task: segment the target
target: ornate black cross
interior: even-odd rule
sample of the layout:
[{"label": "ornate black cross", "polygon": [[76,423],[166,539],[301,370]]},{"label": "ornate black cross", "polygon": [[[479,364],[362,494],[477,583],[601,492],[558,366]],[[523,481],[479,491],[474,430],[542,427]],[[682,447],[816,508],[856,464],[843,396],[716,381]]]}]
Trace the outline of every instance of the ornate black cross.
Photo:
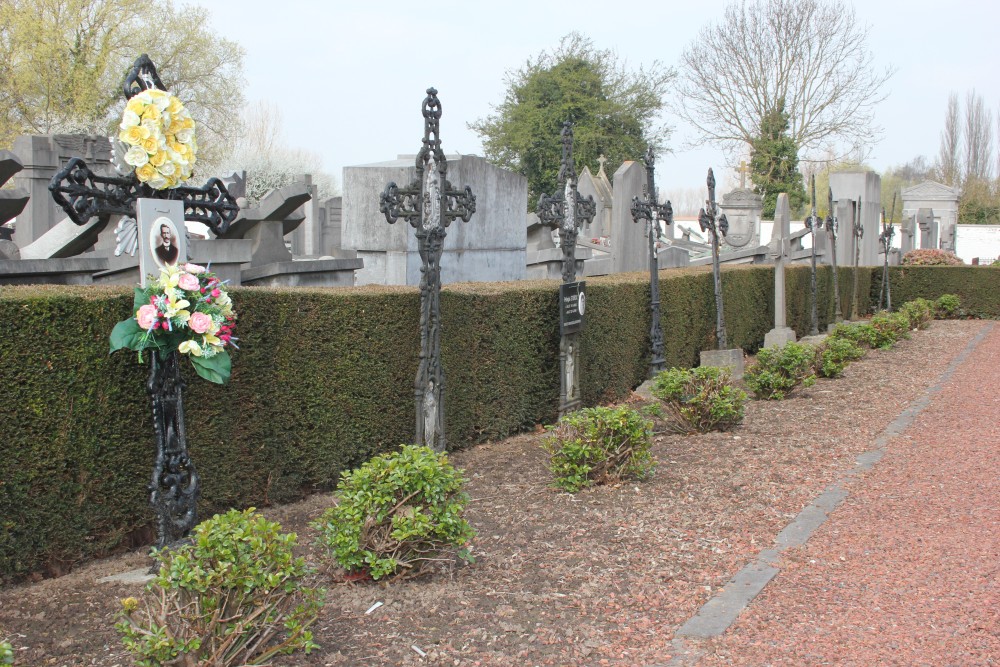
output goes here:
[{"label": "ornate black cross", "polygon": [[810,285],[811,303],[811,322],[810,335],[819,335],[818,323],[817,282],[816,276],[817,264],[816,246],[818,232],[823,229],[824,224],[822,219],[817,216],[816,205],[815,174],[811,180],[811,214],[804,222],[806,228],[810,230],[812,238],[811,263],[811,281]]},{"label": "ornate black cross", "polygon": [[574,282],[576,270],[575,252],[579,225],[591,223],[596,213],[596,203],[591,195],[584,199],[577,191],[577,177],[573,157],[573,137],[572,122],[565,121],[561,133],[562,157],[558,180],[562,191],[554,195],[541,194],[537,207],[537,214],[541,223],[559,230],[563,259],[562,279],[564,283]]},{"label": "ornate black cross", "polygon": [[[151,355],[151,366],[147,389],[151,396],[156,444],[156,457],[150,486],[150,503],[157,515],[158,533],[157,546],[163,547],[185,537],[196,524],[196,505],[200,490],[198,473],[187,452],[182,395],[184,384],[180,371],[179,355],[175,350],[162,359],[155,350]],[[139,181],[133,170],[122,176],[106,176],[95,174],[80,158],[73,158],[52,179],[49,188],[56,202],[77,225],[84,225],[97,216],[105,226],[112,215],[120,215],[135,219],[137,200],[141,198],[181,200],[184,204],[185,219],[203,222],[218,235],[226,230],[239,212],[238,206],[219,179],[213,177],[201,188],[182,186],[166,190],[156,190]],[[135,62],[125,81],[123,92],[127,100],[144,90],[163,87],[154,65],[144,53]]]},{"label": "ornate black cross", "polygon": [[700,210],[699,217],[699,224],[702,232],[711,232],[714,288],[717,317],[716,335],[718,350],[728,349],[728,342],[724,314],[719,253],[720,249],[720,234],[723,238],[728,234],[729,224],[725,214],[719,214],[715,193],[716,183],[713,170],[709,168],[707,179],[708,197],[705,207]]},{"label": "ornate black cross", "polygon": [[[82,159],[73,158],[53,178],[49,187],[55,201],[77,225],[84,225],[93,217],[108,219],[112,214],[135,218],[135,202],[140,198],[183,200],[185,219],[204,223],[217,235],[223,234],[237,216],[239,208],[220,179],[212,177],[202,187],[182,186],[166,190],[156,190],[138,180],[133,171],[125,176],[106,176],[95,174]],[[126,78],[123,90],[126,99],[130,99],[141,91],[153,88],[164,89],[154,65],[144,53],[135,62]]]},{"label": "ornate black cross", "polygon": [[408,186],[401,188],[391,181],[380,196],[380,210],[391,225],[402,217],[414,228],[421,260],[421,345],[418,370],[414,386],[416,417],[416,443],[428,446],[437,451],[444,451],[446,447],[444,427],[444,390],[445,378],[440,359],[440,262],[448,226],[457,218],[467,223],[476,209],[476,199],[470,188],[456,189],[446,180],[447,164],[439,136],[442,108],[435,89],[430,87],[422,104],[424,131],[422,147],[416,157],[416,177]]},{"label": "ornate black cross", "polygon": [[833,285],[835,304],[835,322],[839,323],[843,319],[842,316],[839,287],[839,280],[837,262],[837,245],[839,230],[839,223],[837,218],[834,214],[834,203],[832,189],[828,187],[828,215],[824,222],[825,231],[830,235],[833,278]]},{"label": "ornate black cross", "polygon": [[651,324],[650,333],[651,349],[650,378],[665,369],[664,342],[660,320],[660,303],[658,273],[658,258],[656,244],[660,234],[659,224],[662,219],[668,226],[673,223],[673,213],[671,203],[659,204],[654,174],[655,158],[650,145],[644,158],[647,174],[647,183],[645,187],[644,198],[634,197],[630,208],[634,223],[645,219],[648,223],[648,242],[650,281],[650,302]]},{"label": "ornate black cross", "polygon": [[[561,133],[562,155],[558,181],[561,192],[551,196],[544,194],[540,196],[537,207],[537,214],[541,223],[550,227],[558,228],[563,257],[562,276],[563,285],[574,283],[576,275],[576,243],[579,226],[590,223],[596,214],[596,203],[591,195],[584,199],[579,193],[577,187],[577,177],[573,156],[573,137],[572,122],[565,121]],[[579,332],[563,332],[560,338],[560,370],[561,382],[559,410],[560,417],[578,408],[582,404],[579,388]],[[560,309],[564,306],[560,297]]]},{"label": "ornate black cross", "polygon": [[880,246],[884,255],[883,269],[879,300],[879,310],[883,309],[883,303],[885,304],[884,310],[891,311],[891,294],[889,272],[889,254],[892,247],[892,242],[895,233],[895,229],[891,219],[894,214],[895,202],[895,195],[894,193],[893,207],[889,217],[887,218],[884,206],[881,211],[882,223],[882,231],[879,237]]}]

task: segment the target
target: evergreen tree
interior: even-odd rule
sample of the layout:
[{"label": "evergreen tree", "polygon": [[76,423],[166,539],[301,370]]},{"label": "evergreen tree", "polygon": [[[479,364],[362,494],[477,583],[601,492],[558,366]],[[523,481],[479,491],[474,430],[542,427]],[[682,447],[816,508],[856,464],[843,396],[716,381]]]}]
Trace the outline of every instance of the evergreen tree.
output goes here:
[{"label": "evergreen tree", "polygon": [[674,79],[674,71],[655,62],[649,70],[629,70],[612,51],[596,49],[590,40],[575,32],[562,38],[559,48],[552,53],[543,53],[516,72],[508,73],[508,86],[504,101],[494,108],[495,114],[468,125],[482,137],[485,157],[495,164],[522,174],[528,179],[529,195],[528,209],[533,211],[540,193],[556,194],[561,158],[560,132],[565,121],[574,122],[574,156],[578,174],[586,164],[593,168],[602,153],[607,158],[609,175],[626,160],[640,160],[650,143],[656,150],[662,148],[670,130],[654,123],[663,107],[668,84]]},{"label": "evergreen tree", "polygon": [[784,100],[779,100],[777,107],[765,114],[762,120],[759,136],[751,142],[751,157],[750,166],[755,192],[764,198],[762,216],[766,219],[773,218],[778,193],[784,192],[788,194],[790,207],[793,215],[799,213],[807,200],[803,177],[798,168],[797,146],[789,133],[789,116],[784,110]]}]

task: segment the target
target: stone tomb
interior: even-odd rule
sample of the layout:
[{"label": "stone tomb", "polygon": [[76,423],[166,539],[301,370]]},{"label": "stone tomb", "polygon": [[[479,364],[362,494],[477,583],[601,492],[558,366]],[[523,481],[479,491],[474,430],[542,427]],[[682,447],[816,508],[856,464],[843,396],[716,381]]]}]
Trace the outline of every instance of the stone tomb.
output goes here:
[{"label": "stone tomb", "polygon": [[[929,245],[924,245],[922,233],[920,248],[942,249],[954,252],[956,247],[956,228],[958,221],[958,204],[962,190],[932,181],[926,181],[915,186],[903,189],[901,193],[904,219],[916,215],[918,224],[921,220],[920,210],[930,210],[937,230],[936,238],[928,239]],[[921,229],[930,224],[925,218]]]},{"label": "stone tomb", "polygon": [[[448,282],[520,280],[526,278],[527,211],[527,180],[522,176],[495,166],[477,155],[448,156],[447,178],[455,188],[469,186],[476,197],[476,212],[470,224],[454,224],[449,227],[441,260],[442,280]],[[384,216],[379,210],[380,196],[390,181],[403,188],[415,179],[415,157],[401,156],[393,161],[346,167],[343,172],[342,240],[344,249],[355,251],[365,266],[356,272],[356,284],[420,285],[421,261],[411,226],[402,219],[394,224],[387,224]]]}]

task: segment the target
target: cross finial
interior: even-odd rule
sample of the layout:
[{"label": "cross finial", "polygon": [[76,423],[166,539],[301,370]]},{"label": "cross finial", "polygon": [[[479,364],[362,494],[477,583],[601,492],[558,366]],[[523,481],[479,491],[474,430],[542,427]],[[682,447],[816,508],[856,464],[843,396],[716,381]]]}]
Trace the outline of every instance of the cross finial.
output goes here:
[{"label": "cross finial", "polygon": [[745,190],[746,184],[746,177],[750,170],[745,160],[741,162],[738,170],[740,174],[740,188]]},{"label": "cross finial", "polygon": [[605,163],[607,162],[607,159],[602,153],[597,160],[599,164],[599,169],[598,176],[604,175],[606,179],[605,167]]}]

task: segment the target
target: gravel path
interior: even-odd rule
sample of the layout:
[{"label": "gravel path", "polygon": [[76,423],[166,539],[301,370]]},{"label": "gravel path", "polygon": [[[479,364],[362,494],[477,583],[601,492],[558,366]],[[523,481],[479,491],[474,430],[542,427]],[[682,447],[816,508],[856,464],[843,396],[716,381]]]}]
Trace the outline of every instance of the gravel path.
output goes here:
[{"label": "gravel path", "polygon": [[804,546],[785,551],[776,563],[780,572],[721,639],[685,641],[686,657],[676,654],[671,664],[724,665],[957,665],[1000,665],[1000,375],[1000,327],[993,327],[954,373],[929,394],[930,402],[903,432],[885,442],[885,457],[869,472],[847,484],[848,496]]}]

